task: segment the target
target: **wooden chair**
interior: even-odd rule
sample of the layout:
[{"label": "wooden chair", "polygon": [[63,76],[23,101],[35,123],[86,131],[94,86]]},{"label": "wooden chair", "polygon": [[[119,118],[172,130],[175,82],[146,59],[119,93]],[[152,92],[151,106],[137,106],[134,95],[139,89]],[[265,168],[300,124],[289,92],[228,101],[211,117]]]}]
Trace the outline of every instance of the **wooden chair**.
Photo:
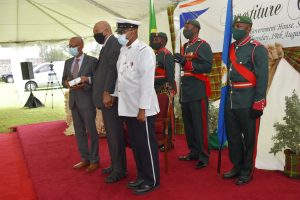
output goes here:
[{"label": "wooden chair", "polygon": [[[166,150],[168,143],[168,134],[169,122],[171,119],[172,130],[172,134],[174,138],[174,129],[173,108],[173,98],[171,93],[167,90],[162,90],[161,92],[157,94],[160,110],[160,112],[156,115],[155,120],[155,128],[156,138],[159,146],[165,145],[164,146]],[[130,141],[128,135],[128,133],[126,123],[124,123],[124,134],[127,148],[128,147],[130,147]],[[168,170],[168,161],[167,152],[169,151],[164,151],[165,169],[166,173]]]}]

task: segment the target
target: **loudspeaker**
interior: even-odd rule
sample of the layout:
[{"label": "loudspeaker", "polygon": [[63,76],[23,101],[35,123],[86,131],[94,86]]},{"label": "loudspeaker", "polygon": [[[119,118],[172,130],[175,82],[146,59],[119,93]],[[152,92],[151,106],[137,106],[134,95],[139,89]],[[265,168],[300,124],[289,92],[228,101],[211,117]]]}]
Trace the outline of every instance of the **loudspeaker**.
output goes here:
[{"label": "loudspeaker", "polygon": [[33,70],[32,62],[22,62],[20,63],[21,65],[22,76],[23,80],[27,80],[34,79],[34,75]]}]

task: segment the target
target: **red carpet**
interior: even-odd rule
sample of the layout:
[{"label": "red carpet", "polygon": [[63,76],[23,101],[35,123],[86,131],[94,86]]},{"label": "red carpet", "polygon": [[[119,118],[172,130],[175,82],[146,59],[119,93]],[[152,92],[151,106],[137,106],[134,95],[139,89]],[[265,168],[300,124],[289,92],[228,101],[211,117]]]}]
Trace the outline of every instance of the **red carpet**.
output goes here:
[{"label": "red carpet", "polygon": [[[198,170],[194,169],[195,162],[180,162],[176,157],[187,152],[187,149],[184,136],[177,136],[176,145],[176,149],[169,154],[169,173],[164,172],[163,154],[160,155],[161,167],[161,188],[149,194],[138,196],[133,195],[131,190],[125,187],[127,182],[135,178],[135,167],[131,151],[127,150],[128,162],[128,168],[129,174],[127,178],[118,183],[112,184],[104,184],[105,175],[101,175],[100,170],[92,174],[88,174],[83,171],[77,171],[72,169],[72,165],[80,160],[79,158],[74,137],[69,137],[62,135],[66,126],[64,122],[60,121],[54,122],[23,126],[17,128],[19,134],[30,173],[39,200],[56,200],[60,199],[67,200],[89,200],[98,199],[102,200],[139,199],[149,199],[153,200],[165,198],[175,200],[190,199],[188,200],[199,199],[221,200],[228,199],[243,199],[270,200],[279,199],[300,200],[300,181],[287,178],[280,172],[256,170],[254,180],[247,185],[238,187],[233,184],[233,181],[226,181],[217,176],[216,172],[217,162],[217,152],[212,150],[211,155],[210,164],[206,169]],[[101,168],[108,166],[109,162],[106,140],[101,138],[100,143]],[[227,153],[224,153],[222,171],[229,170],[231,166],[228,160]]]},{"label": "red carpet", "polygon": [[19,199],[26,200],[32,200],[36,199],[36,195],[33,186],[23,154],[20,144],[19,138],[16,133],[9,133],[5,134],[0,134],[0,170],[0,200],[15,200]]}]

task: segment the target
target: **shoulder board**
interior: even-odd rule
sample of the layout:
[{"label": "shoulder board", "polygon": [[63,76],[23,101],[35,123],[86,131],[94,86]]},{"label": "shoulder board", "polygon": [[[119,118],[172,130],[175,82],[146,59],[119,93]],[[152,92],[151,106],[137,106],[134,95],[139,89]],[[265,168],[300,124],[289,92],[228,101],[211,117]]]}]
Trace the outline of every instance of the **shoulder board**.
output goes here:
[{"label": "shoulder board", "polygon": [[138,51],[141,51],[147,47],[147,45],[143,42],[141,41],[138,49],[140,50]]},{"label": "shoulder board", "polygon": [[255,45],[256,46],[261,46],[263,44],[258,41],[256,40],[251,40],[250,43]]},{"label": "shoulder board", "polygon": [[202,39],[199,38],[198,41],[205,43],[206,43],[206,41]]},{"label": "shoulder board", "polygon": [[167,54],[171,54],[171,53],[168,49],[164,48],[162,48],[161,51],[164,52],[167,56]]}]

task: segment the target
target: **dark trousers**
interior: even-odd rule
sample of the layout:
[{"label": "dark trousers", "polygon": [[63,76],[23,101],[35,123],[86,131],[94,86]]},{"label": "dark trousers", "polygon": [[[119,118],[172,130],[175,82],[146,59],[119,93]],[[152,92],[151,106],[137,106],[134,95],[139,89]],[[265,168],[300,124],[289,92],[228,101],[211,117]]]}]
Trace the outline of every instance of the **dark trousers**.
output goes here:
[{"label": "dark trousers", "polygon": [[230,105],[226,105],[225,112],[226,133],[227,135],[229,152],[229,156],[235,170],[241,174],[247,176],[252,175],[255,163],[257,140],[260,118],[256,119],[252,119],[250,116],[251,108],[235,109],[230,109]]},{"label": "dark trousers", "polygon": [[128,127],[128,132],[131,146],[134,156],[136,164],[137,173],[137,177],[143,179],[145,184],[153,186],[156,186],[160,184],[160,172],[159,167],[158,146],[155,133],[154,121],[155,117],[153,116],[147,116],[145,122],[139,122],[136,117],[124,117],[126,123]]},{"label": "dark trousers", "polygon": [[126,173],[127,169],[126,157],[125,142],[122,123],[121,119],[118,115],[118,106],[117,102],[114,102],[113,106],[109,108],[101,108],[101,112],[102,110],[104,124],[106,131],[108,146],[111,159],[111,165],[113,169],[113,173],[117,174],[122,173]]},{"label": "dark trousers", "polygon": [[[99,153],[98,134],[95,123],[96,112],[96,108],[85,109],[81,109],[75,104],[73,108],[71,109],[75,134],[77,142],[78,149],[80,153],[81,157],[82,160],[87,161],[93,163],[97,163],[99,160]],[[87,130],[88,130],[90,138],[90,149],[88,146],[88,139]]]},{"label": "dark trousers", "polygon": [[208,139],[208,121],[207,117],[208,103],[208,98],[205,99],[188,102],[181,103],[182,113],[183,120],[185,133],[188,147],[190,150],[190,155],[197,157],[199,156],[199,160],[206,162],[208,162],[209,158]]}]

